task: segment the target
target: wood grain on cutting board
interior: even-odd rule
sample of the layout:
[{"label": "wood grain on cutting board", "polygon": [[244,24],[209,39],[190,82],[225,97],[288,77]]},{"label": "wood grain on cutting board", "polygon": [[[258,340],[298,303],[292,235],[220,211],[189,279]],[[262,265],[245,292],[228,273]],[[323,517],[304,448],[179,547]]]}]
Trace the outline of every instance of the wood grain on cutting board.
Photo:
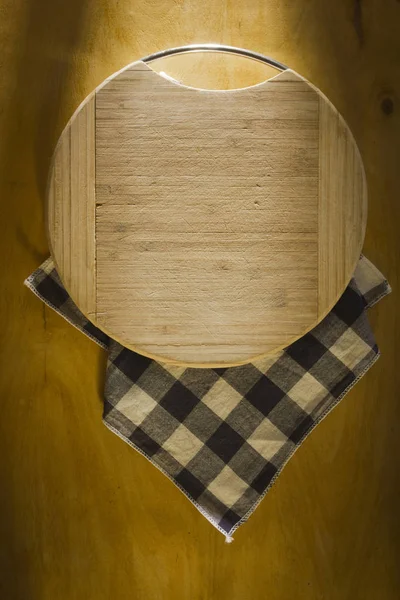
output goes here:
[{"label": "wood grain on cutting board", "polygon": [[331,103],[303,78],[289,69],[255,86],[234,90],[205,90],[185,86],[161,76],[141,61],[108,78],[79,108],[59,139],[51,171],[48,201],[50,245],[60,276],[75,303],[97,326],[124,345],[159,360],[198,366],[221,366],[245,363],[259,356],[280,350],[306,333],[328,313],[349,282],[361,252],[367,215],[367,191],[361,157],[351,132]]}]

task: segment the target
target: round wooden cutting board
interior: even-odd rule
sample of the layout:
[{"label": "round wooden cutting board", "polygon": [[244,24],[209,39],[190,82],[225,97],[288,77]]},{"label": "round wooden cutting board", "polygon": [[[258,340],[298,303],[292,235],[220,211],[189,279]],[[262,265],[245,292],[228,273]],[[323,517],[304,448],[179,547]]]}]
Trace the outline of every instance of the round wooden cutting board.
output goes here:
[{"label": "round wooden cutting board", "polygon": [[219,366],[241,364],[285,347],[311,329],[328,313],[348,284],[361,252],[367,215],[367,192],[362,162],[351,132],[332,104],[313,85],[289,69],[260,84],[239,90],[206,90],[186,87],[155,72],[141,60],[109,78],[86,99],[67,125],[56,148],[50,175],[48,199],[48,229],[52,255],[64,285],[79,309],[99,328],[129,348],[162,361],[197,366]]}]

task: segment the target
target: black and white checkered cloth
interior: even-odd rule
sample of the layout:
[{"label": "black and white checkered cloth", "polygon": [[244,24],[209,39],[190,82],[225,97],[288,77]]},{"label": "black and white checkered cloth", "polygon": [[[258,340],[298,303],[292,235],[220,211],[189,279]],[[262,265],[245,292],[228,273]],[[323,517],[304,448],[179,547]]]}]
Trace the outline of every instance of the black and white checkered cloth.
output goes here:
[{"label": "black and white checkered cloth", "polygon": [[233,532],[249,517],[276,479],[291,456],[311,431],[343,397],[380,355],[365,310],[391,291],[387,281],[368,259],[361,257],[353,279],[331,312],[317,327],[280,353],[240,367],[198,369],[159,363],[127,349],[108,337],[87,320],[72,301],[61,282],[50,258],[25,281],[26,285],[49,306],[109,352],[104,401],[104,424],[146,457],[176,484],[206,518],[231,541]]}]

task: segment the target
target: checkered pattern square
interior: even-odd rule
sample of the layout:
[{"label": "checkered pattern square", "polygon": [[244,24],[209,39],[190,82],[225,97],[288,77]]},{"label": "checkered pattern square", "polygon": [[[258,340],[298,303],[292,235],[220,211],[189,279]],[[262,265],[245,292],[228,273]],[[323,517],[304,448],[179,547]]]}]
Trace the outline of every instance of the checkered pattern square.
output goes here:
[{"label": "checkered pattern square", "polygon": [[228,537],[246,520],[270,487],[296,449],[315,426],[341,399],[349,388],[360,378],[380,354],[367,319],[366,310],[391,290],[383,275],[365,257],[361,257],[353,279],[331,312],[317,327],[277,355],[266,357],[244,366],[218,369],[196,369],[158,363],[124,348],[99,330],[82,315],[66,292],[50,258],[24,282],[39,298],[109,352],[104,399],[104,423],[143,454],[178,486],[210,522]]}]

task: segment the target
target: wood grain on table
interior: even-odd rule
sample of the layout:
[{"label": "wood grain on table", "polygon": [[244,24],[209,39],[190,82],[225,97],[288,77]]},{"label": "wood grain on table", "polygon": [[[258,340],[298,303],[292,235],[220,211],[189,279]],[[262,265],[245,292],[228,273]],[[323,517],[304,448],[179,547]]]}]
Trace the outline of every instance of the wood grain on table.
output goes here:
[{"label": "wood grain on table", "polygon": [[[395,0],[340,0],[336,2],[260,0],[204,2],[71,0],[0,0],[0,209],[1,213],[0,376],[1,417],[0,422],[0,597],[9,600],[150,600],[265,600],[398,600],[400,593],[400,522],[398,512],[400,488],[399,318],[398,314],[400,185],[400,3]],[[364,252],[387,275],[394,292],[371,310],[370,318],[383,356],[331,414],[311,435],[285,469],[272,490],[229,546],[165,477],[101,424],[101,394],[106,359],[103,352],[24,288],[21,281],[48,256],[44,216],[46,178],[55,144],[76,106],[106,77],[130,62],[161,48],[211,40],[249,48],[271,55],[303,75],[327,95],[347,121],[360,148],[365,166],[369,193],[369,212]],[[261,81],[272,75],[262,65],[233,62],[233,57],[208,58],[210,66],[204,80],[214,77],[215,85],[235,87]],[[193,62],[207,60],[200,55],[174,69],[172,60],[158,64],[160,70],[193,85]]]}]

